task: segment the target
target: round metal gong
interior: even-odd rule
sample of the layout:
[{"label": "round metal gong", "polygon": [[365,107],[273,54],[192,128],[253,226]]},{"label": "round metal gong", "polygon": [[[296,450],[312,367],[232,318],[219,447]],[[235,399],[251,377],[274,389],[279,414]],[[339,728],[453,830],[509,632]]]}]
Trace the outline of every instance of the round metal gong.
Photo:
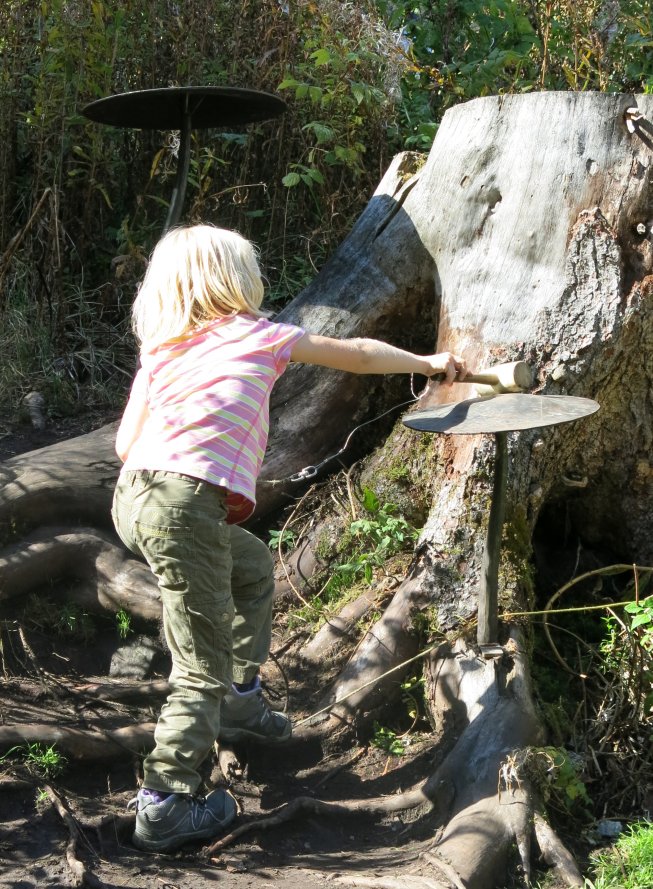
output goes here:
[{"label": "round metal gong", "polygon": [[232,126],[261,121],[281,115],[286,109],[286,103],[276,96],[260,91],[228,87],[185,86],[133,91],[109,96],[90,103],[82,109],[82,113],[91,120],[109,125],[139,129],[180,130],[189,115],[194,129],[200,128]]},{"label": "round metal gong", "polygon": [[186,192],[190,162],[191,130],[199,128],[237,126],[277,117],[286,110],[286,104],[276,96],[259,91],[225,87],[184,86],[127,92],[100,99],[84,107],[81,112],[91,120],[109,125],[139,129],[181,130],[175,184],[164,229],[164,233],[179,221]]},{"label": "round metal gong", "polygon": [[515,431],[565,423],[593,414],[601,407],[596,401],[580,397],[506,393],[493,396],[468,399],[452,404],[441,405],[406,415],[402,420],[405,425],[418,431],[457,434],[493,433]]}]

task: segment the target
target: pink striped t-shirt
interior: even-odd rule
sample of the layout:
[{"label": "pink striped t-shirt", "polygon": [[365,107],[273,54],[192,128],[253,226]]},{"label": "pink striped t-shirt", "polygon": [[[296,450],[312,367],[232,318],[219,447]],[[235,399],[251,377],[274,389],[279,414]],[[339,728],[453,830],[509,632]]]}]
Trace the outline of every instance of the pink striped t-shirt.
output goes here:
[{"label": "pink striped t-shirt", "polygon": [[269,425],[269,397],[274,383],[287,367],[293,344],[305,334],[301,328],[240,314],[217,319],[181,338],[170,341],[149,352],[141,352],[141,366],[131,387],[134,398],[145,394],[149,412],[140,435],[130,450],[122,471],[141,469],[174,471],[227,488],[228,522],[242,522],[254,511],[256,482],[266,448]]}]

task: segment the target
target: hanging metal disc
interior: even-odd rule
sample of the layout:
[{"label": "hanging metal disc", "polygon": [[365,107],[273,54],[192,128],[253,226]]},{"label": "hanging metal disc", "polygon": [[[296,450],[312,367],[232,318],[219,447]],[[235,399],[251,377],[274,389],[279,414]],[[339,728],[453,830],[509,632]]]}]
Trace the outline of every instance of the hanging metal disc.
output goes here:
[{"label": "hanging metal disc", "polygon": [[134,91],[109,96],[93,102],[83,108],[82,112],[87,118],[100,123],[137,129],[181,130],[186,115],[190,115],[193,129],[241,125],[273,118],[283,114],[286,109],[286,103],[276,96],[263,92],[245,89],[225,87],[184,86]]},{"label": "hanging metal disc", "polygon": [[469,399],[452,404],[446,404],[408,414],[401,420],[405,425],[418,431],[454,434],[476,434],[514,431],[566,423],[593,414],[601,406],[591,399],[578,397],[509,393],[486,397]]}]

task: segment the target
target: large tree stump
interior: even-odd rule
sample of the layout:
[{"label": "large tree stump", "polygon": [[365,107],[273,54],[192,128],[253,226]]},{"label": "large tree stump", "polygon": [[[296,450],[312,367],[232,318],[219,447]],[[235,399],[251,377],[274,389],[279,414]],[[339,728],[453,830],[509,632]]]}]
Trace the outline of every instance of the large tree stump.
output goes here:
[{"label": "large tree stump", "polygon": [[[412,157],[398,160],[349,237],[313,283],[282,314],[283,319],[333,336],[378,336],[414,349],[447,348],[464,353],[473,367],[522,358],[535,365],[538,393],[590,396],[602,405],[599,413],[579,423],[510,435],[509,523],[521,532],[522,552],[505,552],[501,604],[521,600],[518,561],[527,557],[530,539],[543,510],[562,501],[582,539],[622,552],[622,561],[650,562],[652,557],[651,462],[653,361],[651,155],[653,97],[546,93],[478,99],[446,113],[425,167],[405,169]],[[475,617],[490,485],[492,443],[486,436],[421,438],[418,457],[414,448],[419,435],[399,425],[365,470],[367,480],[380,490],[392,484],[383,470],[391,461],[405,461],[422,481],[432,503],[410,568],[380,620],[364,638],[322,703],[333,704],[330,717],[304,732],[328,734],[382,707],[397,691],[400,672],[387,673],[417,651],[412,621],[415,610],[432,609],[442,630],[459,630],[458,647],[442,649],[429,660],[432,717],[441,723],[449,711],[458,713],[460,738],[439,769],[456,786],[448,820],[432,852],[462,886],[491,889],[504,873],[515,840],[527,867],[530,822],[534,804],[527,787],[513,791],[515,807],[498,798],[498,770],[513,748],[541,742],[542,730],[530,701],[527,666],[519,636],[503,625],[504,654],[498,663],[483,661],[463,629]],[[321,369],[297,366],[287,371],[274,395],[270,449],[260,489],[261,512],[280,506],[291,488],[288,484],[267,485],[337,451],[349,429],[397,396],[392,380],[348,377]],[[7,483],[0,500],[0,518],[6,529],[39,525],[43,520],[107,522],[110,487],[117,468],[107,429],[82,440],[9,460],[2,469]],[[420,407],[468,396],[468,387],[433,388]],[[0,556],[0,580],[9,587],[13,547]],[[84,548],[90,559],[111,557],[102,541]],[[636,104],[645,119],[628,129],[625,110]],[[103,594],[115,603],[116,590],[103,582]],[[463,681],[464,670],[477,672],[479,683]],[[441,704],[446,689],[449,710]]]}]

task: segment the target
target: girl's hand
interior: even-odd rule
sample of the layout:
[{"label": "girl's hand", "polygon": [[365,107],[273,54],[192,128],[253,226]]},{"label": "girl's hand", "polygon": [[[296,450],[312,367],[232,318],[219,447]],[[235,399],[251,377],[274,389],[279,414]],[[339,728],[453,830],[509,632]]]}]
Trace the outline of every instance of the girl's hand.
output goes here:
[{"label": "girl's hand", "polygon": [[430,366],[430,370],[426,376],[431,376],[444,373],[445,377],[444,382],[449,386],[456,380],[463,381],[467,373],[467,369],[465,359],[450,352],[445,352],[423,357]]}]

